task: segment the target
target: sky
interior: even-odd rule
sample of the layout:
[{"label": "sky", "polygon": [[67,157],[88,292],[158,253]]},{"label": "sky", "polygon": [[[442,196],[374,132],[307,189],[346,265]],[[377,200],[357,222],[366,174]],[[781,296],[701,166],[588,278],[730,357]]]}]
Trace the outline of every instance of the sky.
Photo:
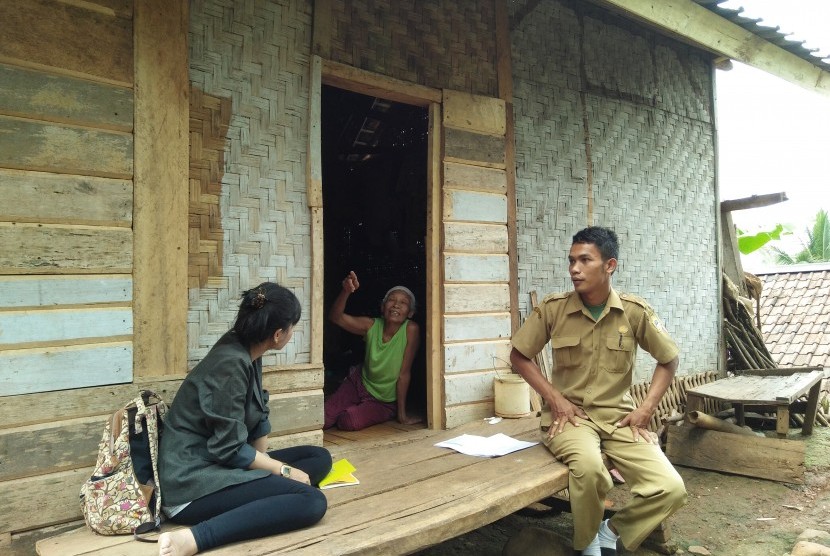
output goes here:
[{"label": "sky", "polygon": [[[732,212],[737,227],[750,232],[770,230],[778,223],[792,225],[796,233],[776,245],[790,253],[797,252],[806,236],[804,230],[811,226],[819,209],[830,211],[830,98],[808,90],[756,69],[734,62],[732,70],[716,72],[719,174],[720,200],[743,198],[758,194],[785,192],[789,200],[773,206]],[[744,7],[743,16],[763,19],[760,25],[777,26],[793,40],[805,40],[805,48],[818,48],[820,57],[830,57],[830,0],[729,0],[720,6],[734,9]],[[768,264],[760,253],[741,258],[745,271],[759,271]]]}]

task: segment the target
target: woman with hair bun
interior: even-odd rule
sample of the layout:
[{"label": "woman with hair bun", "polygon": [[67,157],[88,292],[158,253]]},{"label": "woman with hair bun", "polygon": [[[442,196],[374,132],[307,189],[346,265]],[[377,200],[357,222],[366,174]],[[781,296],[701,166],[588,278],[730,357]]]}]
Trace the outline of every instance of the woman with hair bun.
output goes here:
[{"label": "woman with hair bun", "polygon": [[159,555],[164,556],[189,556],[221,545],[285,532],[309,526],[319,521],[327,510],[327,499],[315,485],[331,470],[331,456],[326,449],[315,446],[298,446],[267,452],[267,436],[270,431],[268,393],[262,387],[262,354],[273,349],[281,349],[288,343],[301,314],[300,302],[291,291],[274,283],[266,282],[244,293],[233,328],[222,336],[205,357],[185,378],[165,418],[159,454],[159,468],[163,507],[170,521],[190,527],[163,533],[159,539]]}]

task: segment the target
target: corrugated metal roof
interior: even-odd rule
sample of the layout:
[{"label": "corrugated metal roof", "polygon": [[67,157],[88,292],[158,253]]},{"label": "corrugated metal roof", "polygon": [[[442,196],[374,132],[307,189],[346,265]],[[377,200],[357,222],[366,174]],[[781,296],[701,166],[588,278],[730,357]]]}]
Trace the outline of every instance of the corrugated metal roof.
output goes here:
[{"label": "corrugated metal roof", "polygon": [[749,18],[742,15],[744,8],[732,9],[719,6],[724,0],[693,0],[698,4],[748,31],[826,71],[830,71],[830,58],[821,58],[813,54],[820,49],[808,48],[804,46],[805,41],[791,40],[787,38],[791,33],[782,33],[779,26],[773,27],[765,25],[759,25],[763,18]]}]

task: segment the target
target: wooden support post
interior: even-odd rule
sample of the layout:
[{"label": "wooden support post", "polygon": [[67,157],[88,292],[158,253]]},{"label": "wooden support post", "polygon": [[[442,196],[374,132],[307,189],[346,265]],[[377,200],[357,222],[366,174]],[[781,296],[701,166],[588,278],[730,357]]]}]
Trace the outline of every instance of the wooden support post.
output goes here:
[{"label": "wooden support post", "polygon": [[307,197],[311,218],[311,262],[312,268],[310,300],[311,304],[310,319],[310,363],[323,365],[324,325],[324,254],[322,168],[322,141],[321,137],[322,115],[322,62],[320,56],[312,56],[310,67],[309,116],[307,171]]},{"label": "wooden support post", "polygon": [[790,414],[788,405],[784,405],[782,406],[778,406],[776,412],[776,432],[780,438],[786,438],[789,428],[789,424]]},{"label": "wooden support post", "polygon": [[134,374],[135,378],[160,375],[183,374],[187,369],[188,264],[189,92],[187,36],[188,32],[188,2],[184,0],[144,0],[135,3],[134,35],[135,39],[135,87],[134,246],[133,250]]},{"label": "wooden support post", "polygon": [[811,387],[809,392],[806,410],[804,414],[804,423],[802,427],[802,435],[808,435],[812,434],[814,424],[817,415],[818,405],[822,382],[820,381]]},{"label": "wooden support post", "polygon": [[734,403],[733,406],[736,420],[736,424],[740,426],[745,426],[745,411],[744,404],[740,403]]},{"label": "wooden support post", "polygon": [[703,411],[704,405],[704,399],[703,397],[690,392],[687,394],[686,415],[694,411]]}]

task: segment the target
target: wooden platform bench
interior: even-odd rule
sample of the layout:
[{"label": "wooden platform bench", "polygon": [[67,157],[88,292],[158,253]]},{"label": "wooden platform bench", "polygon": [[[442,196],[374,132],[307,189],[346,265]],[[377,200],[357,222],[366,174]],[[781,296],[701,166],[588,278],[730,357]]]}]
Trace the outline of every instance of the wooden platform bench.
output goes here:
[{"label": "wooden platform bench", "polygon": [[[296,555],[409,554],[486,525],[567,488],[568,474],[566,467],[555,460],[543,444],[496,458],[483,458],[464,455],[449,449],[434,447],[435,443],[464,434],[488,436],[501,432],[517,439],[539,441],[539,418],[503,419],[494,426],[483,421],[468,424],[448,431],[420,430],[394,436],[330,447],[335,459],[345,457],[355,466],[360,485],[325,490],[330,508],[321,522],[306,529],[218,548],[208,553],[218,555],[266,555],[291,553]],[[128,536],[108,537],[96,535],[84,527],[57,536],[41,540],[36,545],[37,553],[43,556],[101,555],[148,556],[157,554],[157,545],[137,542]]]},{"label": "wooden platform bench", "polygon": [[[744,411],[764,411],[770,408],[776,412],[776,431],[779,437],[786,438],[789,431],[791,413],[799,412],[804,414],[802,434],[811,435],[817,414],[820,391],[825,374],[824,368],[819,367],[779,369],[744,371],[742,375],[727,378],[689,389],[688,394],[687,412],[702,410],[705,398],[712,399],[734,406],[737,424],[744,426]],[[806,403],[797,402],[803,395],[807,395]]]}]

